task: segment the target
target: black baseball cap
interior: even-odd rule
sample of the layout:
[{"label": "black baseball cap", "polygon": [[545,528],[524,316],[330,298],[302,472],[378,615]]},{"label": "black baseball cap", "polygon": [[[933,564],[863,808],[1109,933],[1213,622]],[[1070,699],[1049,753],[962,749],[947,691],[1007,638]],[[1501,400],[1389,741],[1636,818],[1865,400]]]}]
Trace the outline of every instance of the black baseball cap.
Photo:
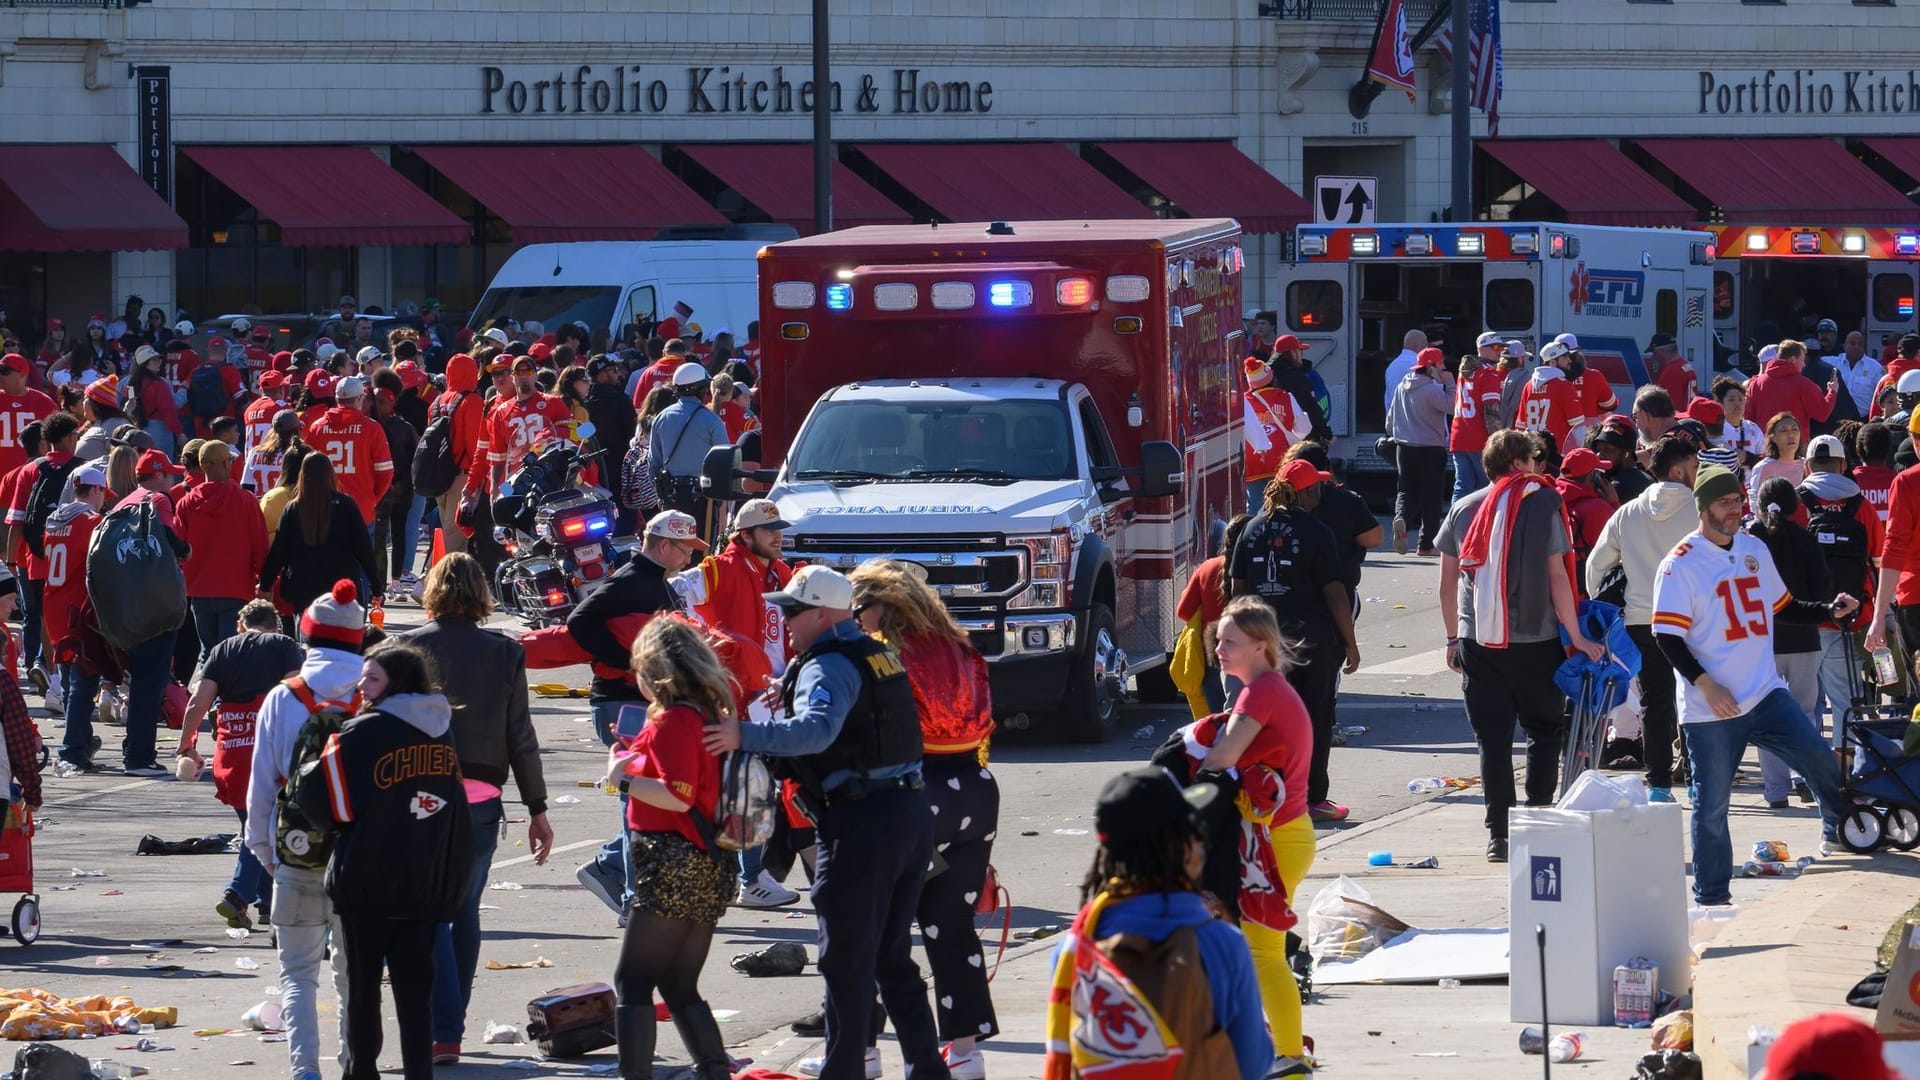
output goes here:
[{"label": "black baseball cap", "polygon": [[1672,335],[1661,333],[1652,336],[1649,343],[1648,352],[1661,348],[1676,345],[1676,340]]},{"label": "black baseball cap", "polygon": [[617,361],[603,353],[592,358],[587,365],[586,369],[589,377],[596,377],[600,372],[619,365]]},{"label": "black baseball cap", "polygon": [[1682,438],[1692,443],[1697,451],[1703,451],[1711,448],[1713,444],[1705,426],[1698,421],[1690,418],[1680,420],[1673,425],[1663,437]]},{"label": "black baseball cap", "polygon": [[1183,787],[1169,770],[1158,767],[1145,767],[1124,772],[1112,778],[1103,786],[1096,800],[1095,817],[1096,831],[1102,843],[1123,842],[1147,838],[1164,832],[1169,822],[1181,819],[1191,821],[1218,796],[1218,788],[1209,782]]}]

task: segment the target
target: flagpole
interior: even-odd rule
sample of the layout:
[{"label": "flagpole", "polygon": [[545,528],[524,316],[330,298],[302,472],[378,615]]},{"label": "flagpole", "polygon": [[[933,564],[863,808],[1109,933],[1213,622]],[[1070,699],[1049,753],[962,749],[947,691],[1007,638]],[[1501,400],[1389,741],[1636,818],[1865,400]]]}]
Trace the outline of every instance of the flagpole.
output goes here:
[{"label": "flagpole", "polygon": [[1470,111],[1471,32],[1468,0],[1452,0],[1452,40],[1451,163],[1451,221],[1466,222],[1472,220],[1471,181],[1472,149]]}]

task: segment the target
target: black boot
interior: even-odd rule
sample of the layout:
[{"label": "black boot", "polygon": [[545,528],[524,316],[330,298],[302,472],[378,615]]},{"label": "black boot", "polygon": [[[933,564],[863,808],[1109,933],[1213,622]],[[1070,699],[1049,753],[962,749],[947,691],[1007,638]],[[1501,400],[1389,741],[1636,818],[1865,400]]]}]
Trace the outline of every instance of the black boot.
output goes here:
[{"label": "black boot", "polygon": [[657,1029],[653,1007],[650,1001],[637,1005],[617,1005],[615,1018],[620,1074],[622,1080],[651,1080],[654,1074],[653,1064],[657,1035]]},{"label": "black boot", "polygon": [[673,1021],[692,1059],[695,1080],[731,1080],[731,1062],[724,1039],[708,1005],[703,999],[672,1009]]}]

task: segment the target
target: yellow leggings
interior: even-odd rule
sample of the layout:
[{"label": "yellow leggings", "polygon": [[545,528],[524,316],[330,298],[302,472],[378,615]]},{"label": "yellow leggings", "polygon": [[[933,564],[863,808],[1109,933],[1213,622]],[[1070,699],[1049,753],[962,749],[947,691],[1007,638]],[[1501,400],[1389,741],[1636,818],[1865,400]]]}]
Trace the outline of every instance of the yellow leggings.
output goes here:
[{"label": "yellow leggings", "polygon": [[[1249,947],[1276,1053],[1298,1059],[1303,1056],[1302,1005],[1298,985],[1288,961],[1286,933],[1247,922],[1241,925]],[[1303,814],[1287,823],[1270,828],[1270,836],[1277,866],[1291,904],[1299,911],[1298,887],[1310,871],[1314,858],[1316,840],[1310,816]]]}]

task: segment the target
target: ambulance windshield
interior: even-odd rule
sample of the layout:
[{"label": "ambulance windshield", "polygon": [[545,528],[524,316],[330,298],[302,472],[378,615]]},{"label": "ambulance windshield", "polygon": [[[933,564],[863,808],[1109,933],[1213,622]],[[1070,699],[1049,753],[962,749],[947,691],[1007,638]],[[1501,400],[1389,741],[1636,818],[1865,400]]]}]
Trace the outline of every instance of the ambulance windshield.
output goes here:
[{"label": "ambulance windshield", "polygon": [[1073,479],[1077,474],[1071,427],[1064,403],[1048,400],[1005,400],[963,403],[856,401],[827,402],[815,410],[789,457],[790,480],[864,480],[1055,481]]}]

